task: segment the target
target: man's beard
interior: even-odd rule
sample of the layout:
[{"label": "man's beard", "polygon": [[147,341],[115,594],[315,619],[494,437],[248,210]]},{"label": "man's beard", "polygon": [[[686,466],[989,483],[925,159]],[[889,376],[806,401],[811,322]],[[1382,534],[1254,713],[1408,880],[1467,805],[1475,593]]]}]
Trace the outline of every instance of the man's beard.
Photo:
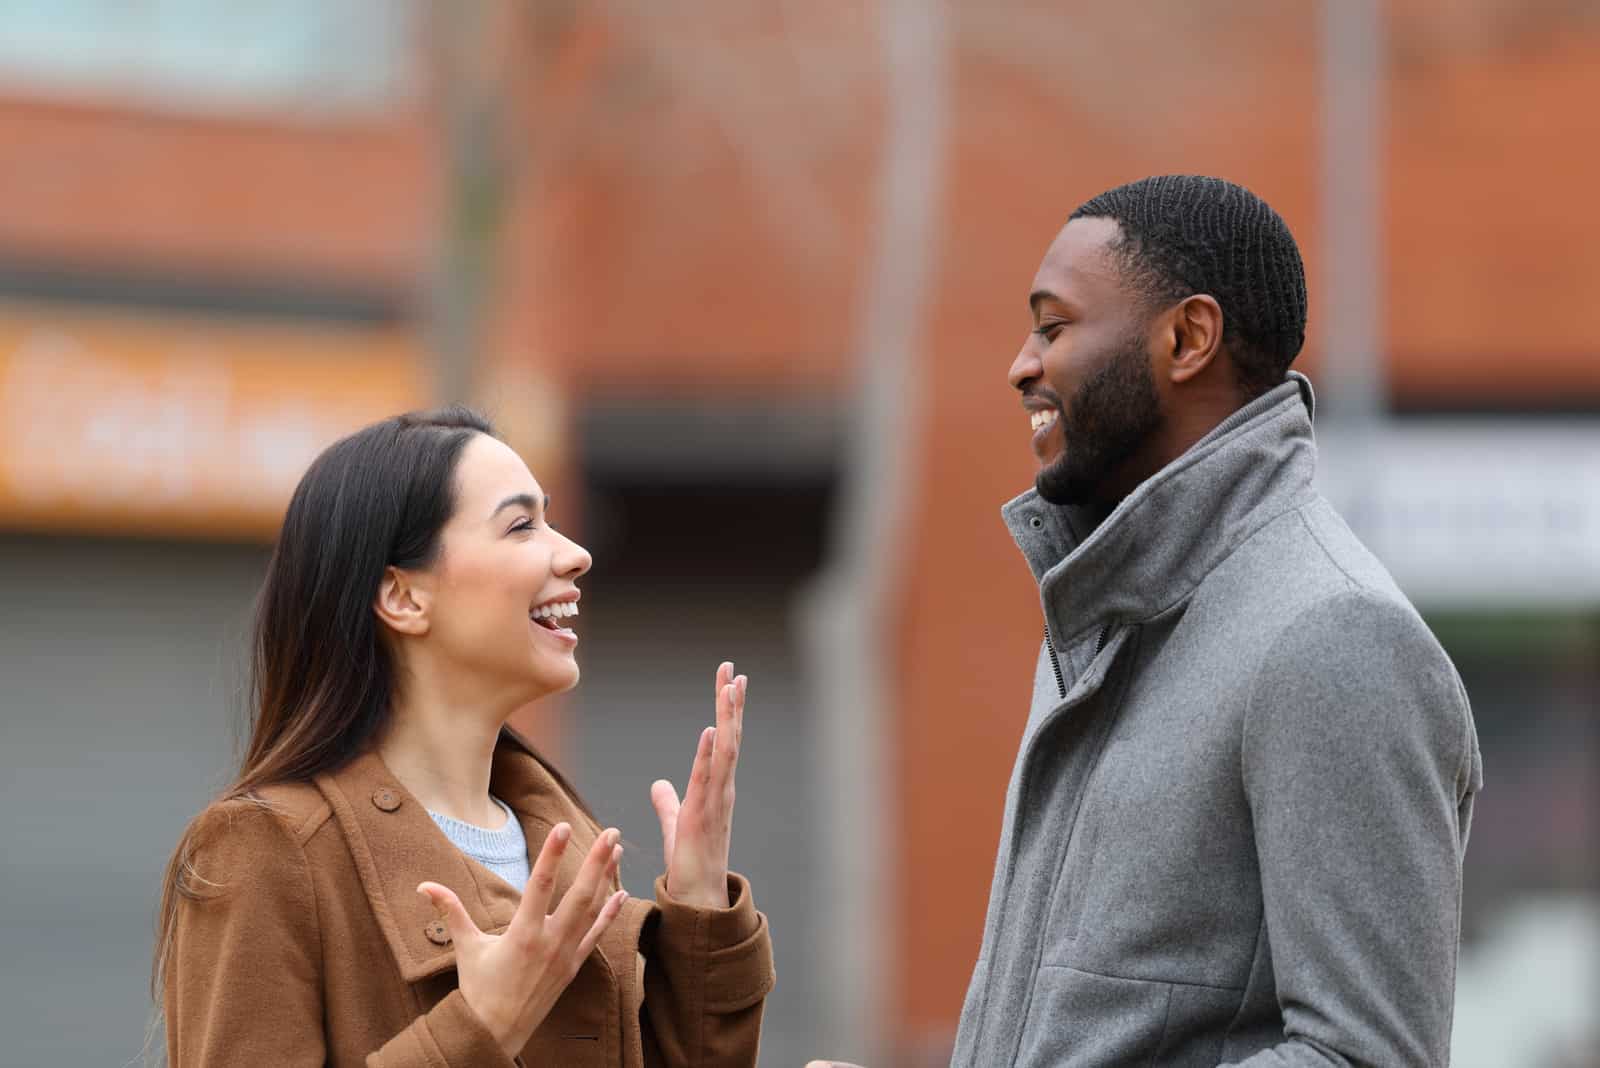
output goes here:
[{"label": "man's beard", "polygon": [[1059,415],[1065,452],[1039,472],[1035,488],[1046,501],[1059,505],[1092,504],[1104,495],[1105,485],[1117,468],[1134,455],[1164,421],[1154,379],[1141,338],[1132,337],[1080,386]]}]

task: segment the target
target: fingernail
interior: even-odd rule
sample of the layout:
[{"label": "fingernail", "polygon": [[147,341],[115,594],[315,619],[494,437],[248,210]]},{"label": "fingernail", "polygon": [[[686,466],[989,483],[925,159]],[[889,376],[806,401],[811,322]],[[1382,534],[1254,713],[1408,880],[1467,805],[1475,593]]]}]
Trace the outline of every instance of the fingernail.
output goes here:
[{"label": "fingernail", "polygon": [[562,823],[556,826],[554,830],[554,836],[558,842],[566,842],[570,836],[571,832],[571,828],[568,824]]}]

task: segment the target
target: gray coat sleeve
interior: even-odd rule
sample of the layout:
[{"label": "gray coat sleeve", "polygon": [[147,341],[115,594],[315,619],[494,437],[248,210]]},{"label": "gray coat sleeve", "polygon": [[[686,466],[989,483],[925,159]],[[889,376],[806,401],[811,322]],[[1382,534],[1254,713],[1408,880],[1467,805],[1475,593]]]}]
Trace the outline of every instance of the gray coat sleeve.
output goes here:
[{"label": "gray coat sleeve", "polygon": [[1442,1066],[1448,1063],[1459,930],[1462,861],[1474,795],[1481,784],[1481,762],[1466,697],[1452,665],[1419,617],[1404,603],[1353,590],[1311,607],[1279,636],[1254,685],[1242,738],[1243,771],[1261,872],[1266,940],[1285,1028],[1284,1042],[1240,1062],[1237,1068],[1290,1068],[1294,1066]]}]

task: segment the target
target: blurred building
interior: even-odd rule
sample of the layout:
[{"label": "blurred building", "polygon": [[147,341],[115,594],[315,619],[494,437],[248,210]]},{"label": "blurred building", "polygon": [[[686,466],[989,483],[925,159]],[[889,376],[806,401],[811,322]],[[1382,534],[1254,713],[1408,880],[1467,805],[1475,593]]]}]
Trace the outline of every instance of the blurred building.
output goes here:
[{"label": "blurred building", "polygon": [[[623,878],[642,893],[658,867],[648,782],[684,775],[717,660],[734,658],[753,680],[735,859],[772,919],[779,966],[762,1063],[873,1055],[873,1065],[942,1063],[979,939],[1007,775],[1025,714],[1039,611],[996,509],[1032,480],[1026,425],[1003,376],[1027,328],[1026,291],[1040,255],[1073,206],[1099,190],[1152,172],[1209,172],[1248,184],[1285,214],[1311,268],[1313,340],[1301,363],[1320,387],[1327,488],[1412,594],[1456,659],[1473,699],[1489,778],[1469,856],[1456,1064],[1555,1068],[1594,1054],[1600,986],[1600,361],[1581,311],[1600,288],[1599,140],[1600,22],[1583,4],[1390,0],[1372,39],[1380,76],[1352,83],[1316,4],[1187,5],[879,4],[428,4],[354,0],[238,5],[53,0],[0,10],[0,135],[11,151],[0,207],[0,572],[12,609],[0,627],[1,894],[23,924],[0,964],[0,1018],[25,1063],[122,1063],[140,1052],[155,879],[182,824],[226,778],[252,594],[286,496],[311,456],[340,433],[402,408],[467,397],[491,410],[597,559],[585,596],[583,687],[527,721],[632,843]],[[1372,95],[1348,167],[1327,130],[1332,95],[1354,83]],[[1369,337],[1377,388],[1351,385],[1340,339]],[[1366,175],[1376,196],[1346,216],[1343,183]]]}]

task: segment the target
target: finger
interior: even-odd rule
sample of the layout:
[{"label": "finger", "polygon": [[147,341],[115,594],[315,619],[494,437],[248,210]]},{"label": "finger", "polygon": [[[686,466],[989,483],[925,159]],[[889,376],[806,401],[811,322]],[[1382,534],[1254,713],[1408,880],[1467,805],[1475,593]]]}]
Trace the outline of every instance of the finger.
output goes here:
[{"label": "finger", "polygon": [[531,930],[538,930],[544,923],[553,893],[560,862],[571,836],[571,826],[561,821],[549,832],[534,863],[513,921],[516,926],[529,925]]},{"label": "finger", "polygon": [[593,951],[598,939],[616,918],[628,896],[626,890],[618,890],[607,899],[585,935],[580,941],[577,948],[577,956],[580,961],[587,958]]},{"label": "finger", "polygon": [[620,832],[614,828],[608,828],[598,838],[586,857],[574,883],[552,915],[551,921],[558,929],[558,936],[564,940],[575,937],[589,925],[591,916],[589,906],[612,858],[619,847]]},{"label": "finger", "polygon": [[713,744],[713,755],[720,758],[714,760],[711,770],[713,780],[719,784],[726,768],[726,751],[731,742],[734,698],[734,665],[730,662],[723,662],[717,673],[717,684],[714,701],[716,734]]},{"label": "finger", "polygon": [[698,742],[683,800],[683,808],[695,808],[703,804],[703,799],[709,784],[716,731],[716,727],[708,727],[703,730]]},{"label": "finger", "polygon": [[725,787],[731,788],[734,784],[738,758],[742,745],[743,718],[748,680],[746,676],[740,675],[732,682],[733,698],[728,734],[731,740],[726,755]]},{"label": "finger", "polygon": [[619,888],[618,874],[624,847],[617,845],[614,849],[591,898],[586,914],[592,916],[599,912],[608,898]]},{"label": "finger", "polygon": [[719,707],[717,747],[719,769],[724,777],[730,777],[737,762],[742,732],[742,719],[747,678],[741,674],[725,688],[727,695],[725,714]]},{"label": "finger", "polygon": [[418,885],[418,893],[427,899],[434,908],[440,911],[453,942],[459,947],[481,934],[455,893],[448,888],[433,882],[424,882]]}]

